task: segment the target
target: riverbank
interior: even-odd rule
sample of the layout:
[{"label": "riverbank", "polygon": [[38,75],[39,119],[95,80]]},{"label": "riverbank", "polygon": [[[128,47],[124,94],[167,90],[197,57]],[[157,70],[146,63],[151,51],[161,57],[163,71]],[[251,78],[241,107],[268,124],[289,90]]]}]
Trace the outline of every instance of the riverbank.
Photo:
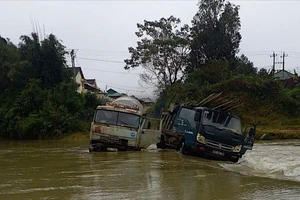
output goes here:
[{"label": "riverbank", "polygon": [[300,139],[300,128],[299,126],[296,126],[292,127],[282,127],[278,128],[262,127],[257,128],[256,137],[257,140],[276,140],[295,139]]}]

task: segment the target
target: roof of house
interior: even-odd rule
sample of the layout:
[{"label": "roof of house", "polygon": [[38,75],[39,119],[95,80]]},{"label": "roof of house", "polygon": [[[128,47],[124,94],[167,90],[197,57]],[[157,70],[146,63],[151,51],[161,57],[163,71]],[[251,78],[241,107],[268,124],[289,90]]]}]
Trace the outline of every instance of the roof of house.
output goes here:
[{"label": "roof of house", "polygon": [[[83,79],[85,79],[84,76],[83,72],[81,68],[82,67],[75,67],[75,74],[77,74],[79,72],[81,75]],[[71,70],[73,71],[73,68],[71,67],[66,69]]]},{"label": "roof of house", "polygon": [[111,88],[108,90],[107,91],[108,94],[119,93]]},{"label": "roof of house", "polygon": [[106,91],[109,97],[119,97],[123,95],[114,90],[110,88],[110,89]]},{"label": "roof of house", "polygon": [[89,82],[89,84],[97,86],[96,81],[96,79],[85,79],[88,84]]},{"label": "roof of house", "polygon": [[285,70],[281,70],[277,71],[275,74],[274,72],[274,77],[280,79],[285,79],[294,78],[296,75],[289,72]]},{"label": "roof of house", "polygon": [[111,94],[108,94],[109,97],[119,97],[123,96],[119,93],[115,93]]},{"label": "roof of house", "polygon": [[92,85],[87,82],[84,82],[84,88],[90,90],[94,90],[101,91],[99,90],[101,89],[96,86]]}]

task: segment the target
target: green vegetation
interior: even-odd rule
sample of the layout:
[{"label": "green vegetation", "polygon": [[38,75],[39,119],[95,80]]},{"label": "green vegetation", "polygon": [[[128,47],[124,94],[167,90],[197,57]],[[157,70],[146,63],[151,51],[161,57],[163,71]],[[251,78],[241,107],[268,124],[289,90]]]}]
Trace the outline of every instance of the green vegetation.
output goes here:
[{"label": "green vegetation", "polygon": [[[300,85],[286,88],[282,82],[276,80],[263,68],[258,71],[245,55],[237,56],[241,39],[240,30],[241,26],[239,14],[239,7],[223,0],[200,0],[199,9],[193,18],[191,27],[184,25],[178,29],[181,20],[172,16],[167,19],[162,18],[158,21],[147,21],[142,25],[137,25],[139,31],[135,34],[139,37],[136,48],[130,47],[129,52],[132,58],[125,60],[126,65],[125,69],[133,68],[141,66],[146,70],[146,74],[141,77],[145,83],[156,87],[158,99],[152,110],[153,116],[158,116],[162,108],[167,109],[171,103],[177,102],[184,103],[196,103],[214,92],[223,92],[223,96],[239,98],[245,105],[231,112],[241,117],[244,127],[249,123],[258,123],[257,138],[272,139],[300,138]],[[154,80],[155,84],[148,80]]]},{"label": "green vegetation", "polygon": [[[192,26],[184,25],[180,27],[180,19],[173,16],[155,21],[146,21],[142,24],[137,24],[138,30],[136,34],[139,39],[136,47],[129,47],[130,59],[125,60],[125,69],[143,67],[146,72],[140,76],[146,84],[154,86],[159,97],[152,110],[153,116],[159,116],[161,109],[167,109],[172,102],[184,102],[196,103],[212,93],[221,92],[228,97],[239,97],[244,106],[232,112],[243,119],[244,124],[259,122],[257,138],[272,139],[300,138],[300,86],[285,87],[282,82],[277,81],[264,69],[257,70],[245,55],[238,56],[239,46],[241,40],[240,29],[239,7],[223,0],[200,0],[199,9],[192,21]],[[51,34],[41,41],[38,34],[34,33],[29,36],[20,36],[20,44],[16,45],[0,36],[0,138],[9,139],[37,139],[60,138],[76,138],[78,134],[70,137],[70,133],[87,131],[95,109],[101,102],[95,95],[88,93],[83,95],[76,92],[76,85],[72,78],[72,70],[68,70],[65,56],[67,52],[59,40]]]},{"label": "green vegetation", "polygon": [[82,95],[76,92],[76,85],[72,78],[72,70],[68,70],[65,57],[66,53],[65,48],[54,35],[51,34],[41,41],[35,32],[30,36],[20,36],[20,42],[17,47],[7,39],[0,37],[0,130],[0,138],[11,139],[43,139],[54,138],[61,135],[78,131],[84,131],[88,129],[95,107],[101,103],[94,94],[89,93]]}]

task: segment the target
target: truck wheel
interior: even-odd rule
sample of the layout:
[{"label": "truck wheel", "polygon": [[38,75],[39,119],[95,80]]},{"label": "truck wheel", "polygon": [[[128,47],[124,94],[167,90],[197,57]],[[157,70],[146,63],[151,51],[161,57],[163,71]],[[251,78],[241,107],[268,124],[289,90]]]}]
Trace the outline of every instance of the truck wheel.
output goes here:
[{"label": "truck wheel", "polygon": [[127,149],[125,148],[118,148],[118,151],[122,152],[123,151],[127,151]]},{"label": "truck wheel", "polygon": [[239,157],[238,157],[234,159],[229,160],[232,162],[237,163],[239,161]]},{"label": "truck wheel", "polygon": [[187,150],[184,140],[181,144],[180,153],[183,153],[181,154],[185,155],[187,154]]},{"label": "truck wheel", "polygon": [[157,148],[161,148],[161,143],[157,143],[156,146]]}]

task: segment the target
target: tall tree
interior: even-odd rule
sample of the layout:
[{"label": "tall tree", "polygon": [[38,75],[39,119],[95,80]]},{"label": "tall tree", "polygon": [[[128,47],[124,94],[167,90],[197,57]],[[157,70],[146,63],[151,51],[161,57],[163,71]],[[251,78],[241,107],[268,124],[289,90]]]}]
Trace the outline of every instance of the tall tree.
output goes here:
[{"label": "tall tree", "polygon": [[191,70],[199,68],[208,61],[213,60],[229,60],[234,59],[239,50],[239,46],[241,39],[240,28],[241,26],[239,14],[239,7],[224,0],[201,0],[199,3],[199,9],[192,21],[191,36],[192,37],[190,58],[191,64],[189,69]]},{"label": "tall tree", "polygon": [[[11,81],[8,76],[9,73],[11,69],[12,65],[19,61],[20,59],[17,53],[17,48],[16,46],[12,44],[7,42],[8,41],[0,36],[0,81],[0,95],[11,85]],[[1,103],[1,98],[0,101]]]},{"label": "tall tree", "polygon": [[[86,101],[82,95],[77,93],[75,84],[71,79],[71,74],[67,73],[64,47],[56,37],[51,34],[43,40],[39,40],[38,34],[34,33],[28,36],[21,36],[21,40],[18,47],[10,42],[9,39],[0,38],[0,117],[0,138],[33,139],[53,137],[63,133],[70,132],[78,130],[84,126],[84,120],[90,120],[91,114],[95,108],[95,104],[99,104],[96,99],[93,105]],[[91,101],[97,97],[89,97]]]},{"label": "tall tree", "polygon": [[173,16],[168,17],[170,18],[162,18],[158,21],[144,21],[144,24],[137,24],[138,32],[134,33],[141,39],[137,43],[137,47],[128,47],[131,58],[124,60],[126,64],[125,69],[135,68],[141,66],[145,69],[144,73],[140,75],[142,81],[149,85],[155,86],[158,91],[162,91],[167,87],[183,79],[184,75],[184,71],[188,63],[188,55],[190,50],[189,45],[189,28],[186,24],[180,28],[177,26],[181,23],[180,19]]},{"label": "tall tree", "polygon": [[40,42],[38,34],[32,32],[31,37],[24,35],[20,37],[21,41],[19,47],[22,59],[30,62],[32,66],[30,78],[34,78],[41,79],[43,83],[41,83],[43,87],[52,87],[60,83],[67,78],[66,72],[65,67],[66,69],[66,64],[65,53],[66,55],[65,47],[57,39],[52,33],[46,38]]}]

